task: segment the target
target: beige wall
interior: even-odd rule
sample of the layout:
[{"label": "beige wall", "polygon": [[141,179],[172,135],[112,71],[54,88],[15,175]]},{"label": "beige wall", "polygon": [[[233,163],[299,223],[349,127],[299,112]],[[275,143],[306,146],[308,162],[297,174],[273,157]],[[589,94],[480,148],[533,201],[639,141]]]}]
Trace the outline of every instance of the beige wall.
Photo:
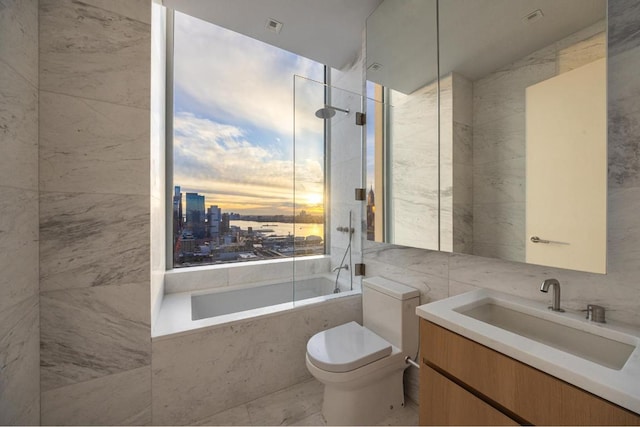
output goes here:
[{"label": "beige wall", "polygon": [[10,0],[0,3],[0,231],[0,270],[2,274],[0,281],[0,425],[15,424],[38,424],[40,419],[39,396],[39,309],[38,286],[38,18],[38,4],[36,0]]}]

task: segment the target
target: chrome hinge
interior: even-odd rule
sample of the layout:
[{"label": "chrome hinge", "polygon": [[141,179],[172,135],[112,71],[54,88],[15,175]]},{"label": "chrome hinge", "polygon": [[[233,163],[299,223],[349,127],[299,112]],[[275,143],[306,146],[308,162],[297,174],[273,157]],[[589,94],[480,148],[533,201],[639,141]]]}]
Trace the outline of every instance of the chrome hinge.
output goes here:
[{"label": "chrome hinge", "polygon": [[355,200],[358,201],[365,201],[366,199],[366,189],[364,188],[356,188],[355,191]]},{"label": "chrome hinge", "polygon": [[363,263],[356,263],[354,266],[354,275],[357,276],[364,276],[365,274],[365,264]]},{"label": "chrome hinge", "polygon": [[355,121],[356,125],[361,126],[365,125],[366,123],[366,114],[364,113],[356,112]]}]

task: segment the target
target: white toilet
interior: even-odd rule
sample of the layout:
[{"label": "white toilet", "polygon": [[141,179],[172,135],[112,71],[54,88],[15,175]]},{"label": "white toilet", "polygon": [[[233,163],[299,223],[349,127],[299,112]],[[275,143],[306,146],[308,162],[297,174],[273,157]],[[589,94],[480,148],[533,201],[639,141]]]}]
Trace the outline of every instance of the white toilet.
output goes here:
[{"label": "white toilet", "polygon": [[414,311],[419,304],[419,293],[416,289],[379,277],[364,279],[362,297],[364,326],[351,322],[315,334],[307,343],[306,365],[311,374],[325,385],[322,413],[329,425],[371,425],[381,421],[394,410],[404,406],[403,373],[407,366],[405,356],[415,359],[418,349],[418,319]]}]

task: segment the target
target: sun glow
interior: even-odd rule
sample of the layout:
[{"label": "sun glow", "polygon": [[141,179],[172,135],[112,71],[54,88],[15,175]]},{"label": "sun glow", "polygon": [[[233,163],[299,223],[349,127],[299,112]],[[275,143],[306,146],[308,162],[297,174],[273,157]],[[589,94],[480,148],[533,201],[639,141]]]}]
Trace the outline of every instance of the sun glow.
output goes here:
[{"label": "sun glow", "polygon": [[322,205],[324,200],[324,198],[322,194],[318,193],[309,193],[306,197],[307,201],[307,205],[308,204],[312,206]]}]

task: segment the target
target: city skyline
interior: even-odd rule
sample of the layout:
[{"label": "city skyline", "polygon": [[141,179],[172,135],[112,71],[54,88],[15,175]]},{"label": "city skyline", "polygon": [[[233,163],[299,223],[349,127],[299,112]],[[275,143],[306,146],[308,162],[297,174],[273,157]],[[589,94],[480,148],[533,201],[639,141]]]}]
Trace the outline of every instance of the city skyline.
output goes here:
[{"label": "city skyline", "polygon": [[[302,115],[296,109],[295,126],[296,141],[294,165],[294,99],[293,95],[294,75],[301,75],[316,80],[323,80],[324,66],[318,63],[264,43],[189,16],[176,13],[174,76],[174,182],[179,183],[185,192],[196,192],[232,211],[247,214],[290,214],[295,210],[305,209],[317,213],[323,210],[324,162],[324,129],[322,121],[314,117],[312,112]],[[322,84],[317,89],[297,91],[296,97],[307,97],[299,105],[322,105]],[[296,198],[294,202],[294,167],[296,176]]]}]

